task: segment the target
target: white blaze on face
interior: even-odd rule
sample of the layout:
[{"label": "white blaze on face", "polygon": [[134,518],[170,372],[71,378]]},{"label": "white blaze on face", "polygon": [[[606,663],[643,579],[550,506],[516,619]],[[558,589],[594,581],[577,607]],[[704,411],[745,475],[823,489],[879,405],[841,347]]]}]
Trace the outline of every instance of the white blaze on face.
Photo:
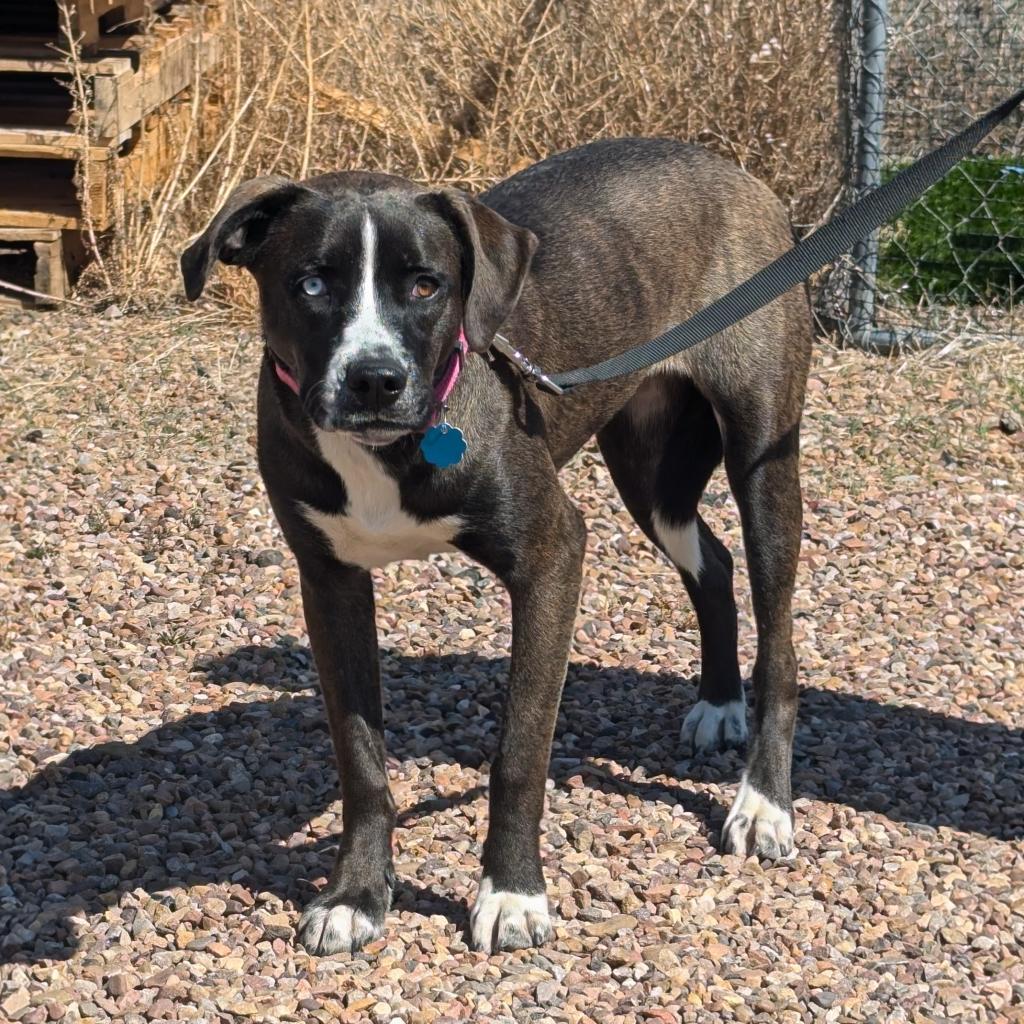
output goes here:
[{"label": "white blaze on face", "polygon": [[340,343],[333,353],[327,369],[325,383],[329,397],[333,399],[351,363],[362,358],[375,357],[388,357],[396,359],[405,366],[406,359],[398,337],[385,323],[382,317],[376,279],[378,242],[377,229],[370,212],[366,210],[362,224],[359,283],[354,305],[354,315],[343,329]]}]

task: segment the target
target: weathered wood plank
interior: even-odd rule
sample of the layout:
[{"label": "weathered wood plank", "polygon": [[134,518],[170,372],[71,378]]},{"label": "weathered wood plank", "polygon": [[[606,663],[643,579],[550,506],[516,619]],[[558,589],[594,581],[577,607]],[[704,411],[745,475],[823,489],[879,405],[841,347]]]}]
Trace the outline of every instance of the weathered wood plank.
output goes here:
[{"label": "weathered wood plank", "polygon": [[[0,128],[0,157],[24,157],[51,158],[75,160],[82,156],[82,138],[71,129],[33,130],[8,129]],[[92,146],[89,151],[91,160],[104,160],[109,147]]]},{"label": "weathered wood plank", "polygon": [[[198,74],[214,66],[219,60],[221,45],[217,31],[224,14],[218,3],[198,7],[188,4],[172,9],[169,20],[157,23],[153,31],[125,39],[116,56],[109,54],[95,60],[85,59],[82,70],[92,84],[92,106],[90,114],[90,134],[95,142],[119,143],[127,139],[132,128],[146,115],[192,84]],[[59,128],[73,124],[75,117],[66,95],[61,93],[62,110],[51,112],[27,103],[32,97],[9,91],[0,91],[0,148],[20,141],[11,134],[30,129]],[[0,58],[0,71],[35,71],[41,75],[68,76],[68,67],[62,61],[29,59],[20,63],[12,58]]]},{"label": "weathered wood plank", "polygon": [[36,257],[35,290],[41,293],[64,299],[68,290],[68,281],[64,263],[62,242],[59,238],[52,241],[39,240],[34,243],[33,247]]},{"label": "weathered wood plank", "polygon": [[[21,159],[5,159],[0,162],[0,225],[45,228],[80,228],[84,225],[74,165],[68,165],[65,161]],[[98,230],[109,226],[110,216],[107,200],[107,161],[89,161],[89,196],[93,225]]]},{"label": "weathered wood plank", "polygon": [[61,231],[57,229],[21,228],[10,226],[0,226],[0,245],[5,241],[26,241],[30,242],[41,241],[53,241],[61,238]]},{"label": "weathered wood plank", "polygon": [[96,96],[93,132],[96,139],[113,139],[123,135],[146,115],[193,83],[197,75],[214,66],[220,58],[220,39],[216,31],[222,19],[222,11],[217,5],[201,9],[183,8],[181,13],[158,25],[152,34],[139,37],[138,67],[109,76],[97,76],[94,87]]},{"label": "weathered wood plank", "polygon": [[[47,305],[47,296],[59,300],[68,297],[71,275],[82,263],[73,254],[82,248],[78,237],[68,238],[61,230],[41,229],[26,229],[0,226],[0,307],[29,307]],[[31,260],[31,275],[25,276],[26,260]],[[39,294],[34,295],[26,291],[17,291],[19,287]],[[5,284],[13,284],[15,289],[7,288]]]},{"label": "weathered wood plank", "polygon": [[[157,186],[175,162],[190,113],[188,101],[171,102],[164,110],[147,116],[136,132],[137,137],[129,152],[121,155],[113,148],[93,148],[88,165],[90,217],[93,230],[101,231],[113,226],[117,212],[111,198],[111,188],[147,192]],[[79,198],[82,163],[59,158],[42,160],[24,159],[0,159],[0,224],[25,228],[83,229],[86,219]],[[64,152],[61,156],[72,159],[76,154]]]}]

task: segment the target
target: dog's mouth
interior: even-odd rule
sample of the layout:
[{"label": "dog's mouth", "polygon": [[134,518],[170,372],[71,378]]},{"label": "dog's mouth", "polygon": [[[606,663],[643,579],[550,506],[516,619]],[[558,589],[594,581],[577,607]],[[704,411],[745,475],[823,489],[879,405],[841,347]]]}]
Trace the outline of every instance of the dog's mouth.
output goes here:
[{"label": "dog's mouth", "polygon": [[381,448],[395,443],[409,436],[422,434],[430,425],[430,411],[426,407],[421,415],[408,418],[404,415],[399,419],[385,419],[359,414],[334,418],[327,414],[313,417],[320,429],[331,432],[344,433],[361,445],[368,448]]},{"label": "dog's mouth", "polygon": [[406,428],[392,427],[371,427],[354,430],[344,431],[351,434],[353,440],[366,447],[377,448],[389,445],[401,439],[414,431]]}]

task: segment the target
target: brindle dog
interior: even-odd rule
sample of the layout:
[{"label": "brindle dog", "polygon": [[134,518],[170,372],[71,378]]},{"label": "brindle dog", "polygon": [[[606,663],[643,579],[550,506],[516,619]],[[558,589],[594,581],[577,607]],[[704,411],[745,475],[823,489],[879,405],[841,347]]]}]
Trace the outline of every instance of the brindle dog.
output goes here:
[{"label": "brindle dog", "polygon": [[[483,874],[471,917],[472,941],[485,951],[543,943],[551,929],[538,845],[550,750],[578,602],[585,535],[583,519],[560,485],[557,472],[594,434],[623,500],[647,537],[677,566],[697,613],[702,645],[699,697],[684,723],[681,744],[701,753],[747,737],[730,556],[697,509],[710,475],[723,459],[742,522],[759,640],[753,673],[754,725],[745,772],[723,832],[726,849],[775,859],[792,852],[791,752],[798,693],[790,611],[801,531],[798,437],[813,332],[805,289],[796,289],[703,345],[630,377],[551,397],[526,383],[510,363],[488,352],[498,329],[548,373],[590,364],[644,342],[717,298],[793,245],[787,214],[769,190],[734,166],[698,148],[670,140],[602,141],[541,161],[475,198],[376,173],[336,172],[297,182],[271,176],[242,184],[181,258],[187,295],[197,299],[216,260],[249,268],[258,283],[266,345],[258,392],[259,463],[274,510],[299,565],[305,614],[328,713],[342,784],[344,831],[331,880],[302,915],[298,937],[312,952],[354,951],[381,934],[395,883],[390,839],[396,816],[386,769],[371,567],[439,551],[460,549],[496,574],[510,591],[513,621],[511,670],[501,736],[490,774],[490,828],[482,853]],[[446,420],[463,431],[469,449],[455,466],[431,465],[419,446],[447,389]]]}]

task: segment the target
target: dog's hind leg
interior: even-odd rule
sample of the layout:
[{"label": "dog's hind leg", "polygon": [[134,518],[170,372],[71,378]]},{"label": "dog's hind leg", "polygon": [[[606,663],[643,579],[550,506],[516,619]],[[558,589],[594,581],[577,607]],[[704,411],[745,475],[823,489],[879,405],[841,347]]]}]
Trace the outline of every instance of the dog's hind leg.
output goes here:
[{"label": "dog's hind leg", "polygon": [[[793,642],[792,605],[802,528],[802,503],[799,473],[799,431],[811,335],[794,316],[789,323],[764,323],[757,328],[724,340],[721,353],[703,353],[706,362],[697,368],[701,386],[715,408],[723,439],[726,472],[741,518],[757,635],[757,653],[753,671],[754,719],[746,770],[723,831],[723,845],[728,852],[774,859],[793,851],[793,822],[791,788],[792,747],[798,700],[797,666]],[[768,340],[757,346],[758,338],[781,338],[774,353]]]},{"label": "dog's hind leg", "polygon": [[745,707],[737,657],[737,629],[730,554],[696,511],[708,480],[723,456],[721,438],[710,403],[681,377],[655,377],[644,383],[629,404],[602,430],[597,439],[614,480],[629,511],[648,537],[676,565],[696,612],[701,637],[701,669],[698,700],[684,721],[681,740],[693,752],[707,752],[744,743],[747,734]]},{"label": "dog's hind leg", "polygon": [[792,602],[801,536],[801,496],[798,467],[798,442],[799,412],[792,423],[780,423],[770,431],[738,421],[727,426],[726,463],[730,483],[741,513],[758,639],[753,678],[755,726],[746,772],[722,834],[727,851],[771,858],[790,855],[793,847],[793,823],[791,793],[792,746],[798,699],[797,669],[792,637]]}]

